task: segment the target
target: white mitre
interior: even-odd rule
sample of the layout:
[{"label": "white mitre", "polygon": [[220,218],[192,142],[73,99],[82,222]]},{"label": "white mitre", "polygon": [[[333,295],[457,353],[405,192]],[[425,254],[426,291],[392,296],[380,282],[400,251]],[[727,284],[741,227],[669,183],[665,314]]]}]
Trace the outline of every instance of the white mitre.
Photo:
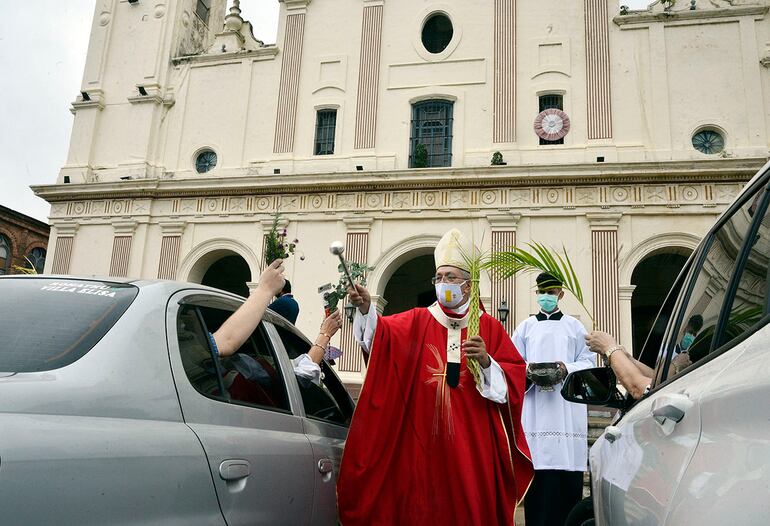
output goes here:
[{"label": "white mitre", "polygon": [[451,229],[440,240],[434,252],[434,256],[436,268],[443,266],[453,266],[469,272],[469,268],[464,256],[472,257],[474,253],[474,248],[472,242],[468,239],[457,229]]}]

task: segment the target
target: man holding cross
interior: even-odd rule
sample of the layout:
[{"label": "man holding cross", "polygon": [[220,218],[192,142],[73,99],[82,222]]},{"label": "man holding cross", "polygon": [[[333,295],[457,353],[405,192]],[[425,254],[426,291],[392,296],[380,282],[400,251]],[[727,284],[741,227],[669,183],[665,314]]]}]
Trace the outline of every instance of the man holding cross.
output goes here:
[{"label": "man holding cross", "polygon": [[[350,299],[358,308],[353,331],[364,351],[371,354],[367,376],[347,440],[338,486],[340,517],[343,526],[431,524],[454,525],[481,524],[514,524],[514,510],[530,484],[533,470],[520,422],[525,381],[525,365],[499,321],[483,312],[480,318],[480,335],[466,340],[471,278],[463,254],[472,254],[473,246],[455,228],[444,236],[435,250],[436,270],[434,280],[438,301],[428,308],[418,308],[388,317],[378,317],[368,292],[362,286],[350,291]],[[477,359],[482,369],[481,385],[477,386],[466,364],[467,357]]]}]

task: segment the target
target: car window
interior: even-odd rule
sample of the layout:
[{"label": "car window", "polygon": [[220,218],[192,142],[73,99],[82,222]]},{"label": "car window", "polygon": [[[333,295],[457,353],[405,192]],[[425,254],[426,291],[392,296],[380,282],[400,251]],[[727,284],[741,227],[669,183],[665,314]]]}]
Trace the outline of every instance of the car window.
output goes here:
[{"label": "car window", "polygon": [[[327,421],[345,426],[349,425],[353,410],[350,398],[343,386],[332,372],[326,362],[321,362],[322,378],[320,386],[304,378],[296,377],[299,385],[305,411],[308,417]],[[287,329],[276,325],[275,327],[284,345],[288,355],[293,361],[310,350],[310,344],[302,338]]]},{"label": "car window", "polygon": [[[136,297],[139,289],[133,285],[89,280],[68,280],[40,278],[2,278],[0,285],[0,372],[22,373],[54,370],[71,364],[83,357],[100,341],[126,311]],[[46,323],[35,323],[42,320]]]},{"label": "car window", "polygon": [[735,273],[743,245],[750,231],[757,204],[756,199],[750,198],[711,234],[693,274],[694,280],[689,297],[682,305],[678,327],[670,333],[667,348],[667,358],[670,362],[669,367],[662,372],[661,380],[675,376],[707,356],[714,347],[720,313],[728,294],[731,280]]},{"label": "car window", "polygon": [[214,358],[210,334],[216,331],[232,311],[183,304],[179,311],[177,332],[183,365],[188,378],[197,391],[208,397],[239,404],[286,412],[290,411],[286,389],[274,351],[269,343],[261,324],[239,350],[231,356]]},{"label": "car window", "polygon": [[762,203],[761,199],[768,191],[758,193],[748,211],[755,219],[755,229],[750,234],[750,242],[745,262],[740,272],[735,293],[720,323],[718,340],[714,344],[715,349],[731,343],[750,331],[757,326],[767,313],[768,295],[768,270],[770,266],[770,215],[766,202]]}]

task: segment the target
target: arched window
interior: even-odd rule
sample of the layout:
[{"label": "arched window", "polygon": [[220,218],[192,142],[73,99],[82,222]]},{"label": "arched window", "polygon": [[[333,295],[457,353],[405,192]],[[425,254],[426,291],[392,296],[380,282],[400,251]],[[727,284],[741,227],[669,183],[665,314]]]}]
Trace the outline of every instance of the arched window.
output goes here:
[{"label": "arched window", "polygon": [[8,273],[11,265],[12,257],[11,244],[9,239],[5,235],[0,234],[0,275]]},{"label": "arched window", "polygon": [[414,104],[412,109],[411,138],[409,165],[414,168],[437,167],[446,167],[451,166],[452,156],[453,102],[445,100],[429,100]]},{"label": "arched window", "polygon": [[33,249],[28,253],[26,257],[32,265],[32,266],[38,274],[42,274],[44,270],[47,251],[42,248],[38,247]]}]

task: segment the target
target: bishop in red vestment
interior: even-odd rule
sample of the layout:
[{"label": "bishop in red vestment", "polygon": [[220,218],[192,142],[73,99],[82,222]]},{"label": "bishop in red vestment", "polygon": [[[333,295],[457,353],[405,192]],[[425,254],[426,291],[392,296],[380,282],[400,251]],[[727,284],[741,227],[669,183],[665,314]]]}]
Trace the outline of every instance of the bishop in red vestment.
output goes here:
[{"label": "bishop in red vestment", "polygon": [[[343,526],[410,525],[513,525],[516,505],[521,501],[534,475],[531,460],[520,422],[525,381],[525,364],[500,322],[483,312],[480,319],[480,336],[466,340],[469,290],[468,275],[457,248],[465,241],[455,229],[445,236],[436,251],[436,286],[439,302],[428,308],[418,308],[392,316],[378,318],[366,290],[357,286],[350,299],[359,306],[355,329],[362,344],[371,354],[366,378],[348,436],[338,484],[339,517]],[[482,386],[477,386],[466,364],[468,356],[478,359],[482,367]]]}]

